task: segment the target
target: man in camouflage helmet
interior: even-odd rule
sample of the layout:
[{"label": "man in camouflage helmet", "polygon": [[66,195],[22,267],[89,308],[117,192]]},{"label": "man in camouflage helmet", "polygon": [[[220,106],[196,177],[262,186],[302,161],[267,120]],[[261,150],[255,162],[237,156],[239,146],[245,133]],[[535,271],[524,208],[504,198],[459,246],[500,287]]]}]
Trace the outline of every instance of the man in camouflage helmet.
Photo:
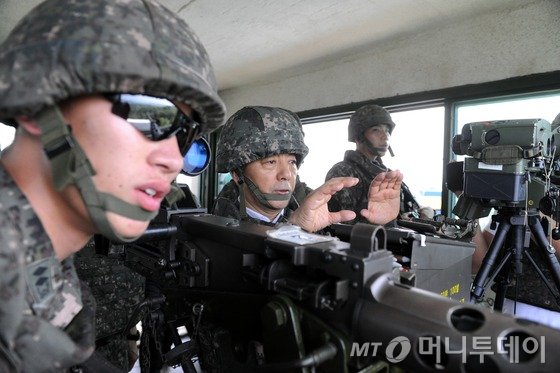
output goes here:
[{"label": "man in camouflage helmet", "polygon": [[[354,112],[350,119],[348,127],[348,141],[356,143],[356,150],[349,150],[345,152],[344,160],[334,165],[328,172],[325,179],[329,180],[337,177],[354,177],[360,180],[358,184],[350,188],[343,190],[335,195],[329,202],[329,209],[333,210],[348,209],[357,213],[368,206],[369,184],[378,174],[389,171],[382,161],[382,157],[390,150],[390,138],[395,125],[388,111],[381,106],[370,104],[361,107]],[[420,217],[421,208],[404,182],[401,184],[400,217],[408,217],[412,214],[416,217]],[[357,214],[357,218],[351,223],[367,221]],[[429,216],[421,217],[433,217],[433,213]]]},{"label": "man in camouflage helmet", "polygon": [[[0,160],[0,372],[60,371],[88,359],[94,350],[92,299],[77,278],[72,257],[96,232],[114,241],[132,241],[143,233],[182,166],[182,155],[193,140],[223,124],[225,108],[217,93],[216,84],[206,52],[190,28],[173,13],[151,0],[100,0],[94,1],[48,0],[35,8],[21,20],[0,47],[0,121],[18,126],[13,144],[3,150]],[[128,120],[140,106],[151,112],[140,120]],[[173,116],[164,118],[162,106]]]},{"label": "man in camouflage helmet", "polygon": [[[223,128],[218,142],[216,159],[218,172],[231,172],[233,181],[226,185],[218,197],[213,212],[218,215],[272,225],[281,222],[288,222],[298,225],[308,231],[314,232],[334,223],[354,219],[356,215],[351,211],[328,211],[327,202],[336,192],[356,184],[359,180],[349,177],[331,179],[313,192],[302,184],[297,185],[297,171],[308,151],[304,141],[301,123],[296,114],[284,109],[272,107],[253,106],[244,108],[230,117]],[[398,211],[400,182],[403,178],[399,171],[381,174],[371,185],[370,204],[362,213],[365,219],[382,225],[394,218]]]}]

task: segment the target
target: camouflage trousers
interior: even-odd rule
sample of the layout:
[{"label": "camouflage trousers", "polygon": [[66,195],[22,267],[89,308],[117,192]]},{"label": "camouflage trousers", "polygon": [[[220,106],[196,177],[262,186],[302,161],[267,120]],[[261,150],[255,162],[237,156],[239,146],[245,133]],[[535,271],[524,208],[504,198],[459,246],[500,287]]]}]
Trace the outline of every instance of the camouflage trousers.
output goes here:
[{"label": "camouflage trousers", "polygon": [[89,286],[96,301],[96,352],[123,371],[129,371],[133,366],[138,354],[135,341],[126,337],[131,335],[131,331],[123,331],[127,324],[135,307],[144,297],[144,278],[132,271],[124,265],[124,248],[119,245],[111,245],[107,256],[95,253],[93,240],[75,256],[75,263],[78,276]]}]

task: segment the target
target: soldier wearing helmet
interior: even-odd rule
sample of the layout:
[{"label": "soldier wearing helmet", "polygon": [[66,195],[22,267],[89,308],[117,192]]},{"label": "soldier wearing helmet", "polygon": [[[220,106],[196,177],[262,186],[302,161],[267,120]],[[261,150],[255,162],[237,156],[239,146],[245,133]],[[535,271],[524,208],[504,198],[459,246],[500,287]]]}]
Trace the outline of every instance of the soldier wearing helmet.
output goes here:
[{"label": "soldier wearing helmet", "polygon": [[[358,178],[361,182],[355,186],[342,191],[334,196],[329,202],[329,208],[334,210],[341,209],[347,209],[357,212],[368,207],[369,182],[380,173],[388,171],[381,158],[388,152],[392,153],[390,146],[390,140],[395,124],[389,112],[381,106],[370,104],[361,107],[354,112],[350,119],[348,127],[348,141],[356,143],[356,150],[350,150],[345,153],[344,160],[334,165],[327,173],[326,180],[338,177],[350,176]],[[401,190],[400,213],[401,217],[408,217],[412,214],[419,218],[420,207],[406,185],[402,182]],[[365,221],[363,218],[359,217],[352,222]]]},{"label": "soldier wearing helmet", "polygon": [[190,28],[173,13],[152,0],[130,1],[99,0],[94,2],[71,0],[46,0],[22,19],[0,47],[0,121],[18,126],[13,143],[3,151],[0,160],[0,294],[0,371],[58,371],[84,361],[92,354],[94,347],[92,299],[77,278],[72,255],[85,245],[94,233],[99,233],[114,241],[132,241],[143,233],[182,166],[182,155],[194,139],[216,128],[223,122],[225,108],[219,97],[208,55]]},{"label": "soldier wearing helmet", "polygon": [[[281,108],[255,106],[242,109],[229,118],[222,130],[218,144],[216,157],[218,172],[232,173],[232,181],[224,187],[217,199],[213,212],[218,215],[272,225],[282,221],[296,224],[309,231],[317,231],[333,223],[354,219],[355,215],[350,211],[328,211],[327,202],[334,193],[356,184],[359,180],[349,177],[331,179],[315,191],[306,188],[302,183],[298,184],[297,171],[308,152],[304,139],[301,123],[296,114]],[[386,222],[395,217],[398,209],[398,191],[402,177],[399,172],[384,173],[371,185],[372,197],[382,202],[374,204],[363,213],[373,222]]]}]

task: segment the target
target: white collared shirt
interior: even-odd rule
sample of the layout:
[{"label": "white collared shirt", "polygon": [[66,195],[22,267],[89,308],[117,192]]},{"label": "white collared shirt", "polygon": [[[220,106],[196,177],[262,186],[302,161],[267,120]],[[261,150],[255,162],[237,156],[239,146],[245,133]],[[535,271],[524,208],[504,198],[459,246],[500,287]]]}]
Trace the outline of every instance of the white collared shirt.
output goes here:
[{"label": "white collared shirt", "polygon": [[246,209],[247,215],[255,219],[266,222],[276,224],[278,220],[282,217],[284,213],[284,209],[272,220],[256,211],[251,209],[247,206]]}]

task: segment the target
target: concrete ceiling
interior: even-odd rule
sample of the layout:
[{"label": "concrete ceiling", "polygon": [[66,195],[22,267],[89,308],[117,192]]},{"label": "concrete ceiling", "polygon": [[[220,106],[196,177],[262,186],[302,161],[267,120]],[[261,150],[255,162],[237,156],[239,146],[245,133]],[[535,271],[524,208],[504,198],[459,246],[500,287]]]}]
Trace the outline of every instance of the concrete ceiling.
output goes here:
[{"label": "concrete ceiling", "polygon": [[[268,81],[299,73],[311,69],[318,64],[332,63],[349,54],[369,51],[378,44],[394,38],[401,38],[431,28],[437,28],[454,22],[498,9],[513,8],[538,0],[333,0],[162,0],[163,4],[183,17],[196,32],[208,50],[216,72],[220,89],[226,89],[256,82]],[[0,0],[0,40],[4,39],[9,31],[26,12],[41,0]]]}]

